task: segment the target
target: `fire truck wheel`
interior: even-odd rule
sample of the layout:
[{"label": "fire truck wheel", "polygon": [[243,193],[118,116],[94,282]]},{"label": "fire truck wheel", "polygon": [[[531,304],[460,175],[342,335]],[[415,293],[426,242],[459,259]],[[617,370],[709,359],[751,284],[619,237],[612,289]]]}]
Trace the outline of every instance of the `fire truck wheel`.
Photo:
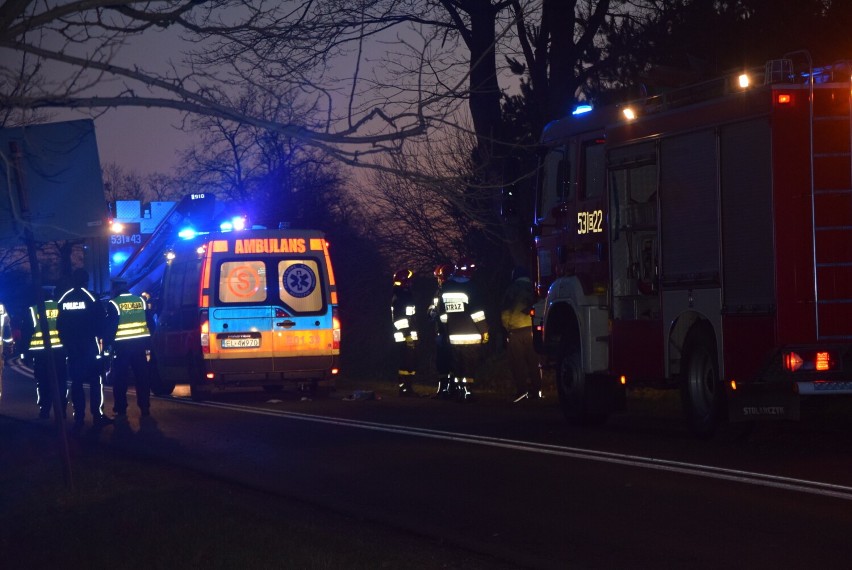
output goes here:
[{"label": "fire truck wheel", "polygon": [[587,378],[582,366],[582,359],[579,349],[563,345],[560,351],[556,371],[556,382],[560,404],[563,414],[569,423],[581,425],[599,424],[605,422],[607,418],[607,413],[600,411],[593,412],[589,410],[588,390]]},{"label": "fire truck wheel", "polygon": [[684,361],[681,386],[682,403],[688,426],[694,434],[700,437],[709,437],[713,435],[723,417],[724,407],[724,391],[719,377],[716,344],[712,331],[707,326],[700,326],[689,332],[684,345]]}]

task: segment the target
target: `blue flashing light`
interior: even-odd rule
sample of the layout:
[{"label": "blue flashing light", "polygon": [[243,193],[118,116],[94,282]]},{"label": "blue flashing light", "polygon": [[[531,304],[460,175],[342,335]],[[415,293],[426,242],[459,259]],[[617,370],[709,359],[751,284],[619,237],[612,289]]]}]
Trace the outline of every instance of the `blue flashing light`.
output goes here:
[{"label": "blue flashing light", "polygon": [[194,238],[197,234],[195,230],[191,226],[183,229],[178,232],[178,236],[183,239],[188,240]]},{"label": "blue flashing light", "polygon": [[220,224],[220,231],[226,232],[231,231],[238,231],[245,230],[247,224],[245,216],[236,216],[231,219],[225,221]]},{"label": "blue flashing light", "polygon": [[572,113],[572,115],[581,115],[592,111],[593,109],[592,105],[586,104],[578,105]]},{"label": "blue flashing light", "polygon": [[127,260],[129,256],[127,252],[120,251],[112,254],[112,260],[114,264],[122,264]]}]

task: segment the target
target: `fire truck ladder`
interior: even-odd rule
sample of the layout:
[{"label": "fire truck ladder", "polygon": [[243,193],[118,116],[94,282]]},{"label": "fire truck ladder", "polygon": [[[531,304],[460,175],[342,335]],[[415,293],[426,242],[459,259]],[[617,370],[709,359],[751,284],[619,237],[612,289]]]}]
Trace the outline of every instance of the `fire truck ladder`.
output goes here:
[{"label": "fire truck ladder", "polygon": [[814,284],[817,338],[823,340],[852,339],[852,298],[849,285],[852,281],[852,98],[849,93],[852,86],[852,61],[842,61],[826,68],[812,69],[809,75],[810,104],[811,168],[811,196]]}]

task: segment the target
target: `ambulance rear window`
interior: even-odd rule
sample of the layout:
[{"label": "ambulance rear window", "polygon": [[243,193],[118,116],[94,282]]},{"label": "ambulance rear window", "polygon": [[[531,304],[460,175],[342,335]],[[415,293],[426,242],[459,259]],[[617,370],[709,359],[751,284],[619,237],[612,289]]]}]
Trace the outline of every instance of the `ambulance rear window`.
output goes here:
[{"label": "ambulance rear window", "polygon": [[263,260],[241,260],[235,261],[223,262],[219,269],[219,277],[218,298],[221,303],[263,303],[267,298],[266,266]]},{"label": "ambulance rear window", "polygon": [[320,311],[323,306],[323,299],[319,268],[317,262],[312,259],[278,260],[277,270],[278,278],[278,289],[281,301],[287,306],[299,313],[306,313]]},{"label": "ambulance rear window", "polygon": [[264,256],[251,259],[233,259],[221,261],[218,265],[216,281],[218,286],[215,295],[216,305],[254,305],[281,306],[292,314],[318,314],[325,310],[326,302],[323,284],[325,279],[321,259],[306,257],[284,258],[277,256]]}]

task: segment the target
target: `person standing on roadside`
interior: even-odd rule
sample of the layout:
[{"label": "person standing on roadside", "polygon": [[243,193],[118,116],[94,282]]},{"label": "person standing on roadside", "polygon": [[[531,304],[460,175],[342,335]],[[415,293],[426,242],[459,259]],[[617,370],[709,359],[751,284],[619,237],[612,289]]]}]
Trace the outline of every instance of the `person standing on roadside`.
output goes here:
[{"label": "person standing on roadside", "polygon": [[148,311],[145,299],[129,292],[125,280],[113,280],[113,297],[107,306],[107,326],[104,347],[111,347],[113,359],[110,369],[110,376],[113,386],[114,405],[113,412],[119,416],[125,416],[128,407],[127,394],[129,382],[129,375],[131,370],[135,381],[136,401],[143,417],[150,415],[150,332],[148,324]]},{"label": "person standing on roadside", "polygon": [[14,350],[14,339],[11,326],[11,318],[6,310],[4,305],[0,303],[0,345],[2,345],[2,354],[0,354],[0,392],[2,388],[2,381],[5,359],[13,354]]},{"label": "person standing on roadside", "polygon": [[58,301],[57,327],[59,338],[66,350],[67,356],[68,373],[71,383],[71,398],[74,410],[74,429],[78,431],[83,427],[86,408],[86,398],[84,383],[89,385],[90,410],[95,428],[114,423],[112,419],[103,414],[103,390],[101,378],[101,349],[100,345],[106,322],[106,313],[99,301],[86,287],[89,280],[89,274],[85,269],[79,268],[72,273],[72,288],[65,292]]},{"label": "person standing on roadside", "polygon": [[454,270],[455,265],[447,263],[436,266],[434,270],[434,276],[437,282],[437,289],[433,297],[432,303],[428,309],[428,314],[434,325],[435,335],[435,364],[438,377],[438,384],[437,391],[433,397],[443,398],[449,397],[452,384],[452,358],[448,338],[445,319],[443,322],[440,317],[442,304],[441,296],[443,286]]},{"label": "person standing on roadside", "polygon": [[539,399],[541,395],[541,381],[538,356],[534,348],[531,310],[535,300],[535,293],[533,285],[525,268],[517,266],[512,273],[512,281],[504,293],[502,304],[501,320],[507,335],[507,350],[510,367],[516,390],[513,401],[517,403],[526,398],[532,400]]},{"label": "person standing on roadside", "polygon": [[413,271],[409,269],[403,269],[394,273],[391,306],[392,320],[394,328],[394,342],[397,352],[396,356],[398,367],[398,392],[400,396],[415,396],[413,382],[416,374],[417,356],[416,348],[418,339],[416,327],[416,308],[412,291]]},{"label": "person standing on roadside", "polygon": [[33,371],[36,382],[37,396],[37,404],[39,408],[39,418],[48,420],[53,404],[53,396],[54,392],[50,382],[52,374],[50,370],[50,361],[53,360],[53,364],[60,402],[60,408],[64,417],[67,404],[67,384],[66,355],[65,350],[59,338],[56,322],[58,314],[58,303],[51,298],[44,302],[50,340],[50,347],[48,351],[41,327],[38,306],[34,305],[29,308],[30,316],[30,323],[33,328],[28,347],[28,352],[33,360]]},{"label": "person standing on roadside", "polygon": [[488,326],[482,300],[471,280],[477,264],[471,259],[463,258],[456,265],[452,275],[442,288],[441,297],[440,316],[441,322],[446,324],[453,365],[451,394],[461,401],[469,401],[473,399],[472,386],[475,382],[475,376],[482,357],[482,350],[489,337]]}]

